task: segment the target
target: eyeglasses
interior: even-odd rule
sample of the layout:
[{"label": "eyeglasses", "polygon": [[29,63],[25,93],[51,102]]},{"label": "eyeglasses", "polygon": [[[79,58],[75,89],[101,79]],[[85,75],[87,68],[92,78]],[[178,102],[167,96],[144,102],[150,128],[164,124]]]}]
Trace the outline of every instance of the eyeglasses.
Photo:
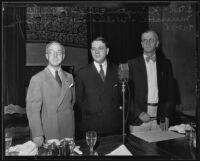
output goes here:
[{"label": "eyeglasses", "polygon": [[50,56],[62,56],[63,52],[62,54],[62,51],[59,51],[49,50],[48,53]]},{"label": "eyeglasses", "polygon": [[106,49],[104,46],[103,46],[97,48],[93,47],[90,49],[93,51],[97,51],[95,50],[102,51]]},{"label": "eyeglasses", "polygon": [[144,44],[148,43],[152,43],[151,44],[156,42],[156,40],[154,39],[142,39],[142,43],[146,43]]}]

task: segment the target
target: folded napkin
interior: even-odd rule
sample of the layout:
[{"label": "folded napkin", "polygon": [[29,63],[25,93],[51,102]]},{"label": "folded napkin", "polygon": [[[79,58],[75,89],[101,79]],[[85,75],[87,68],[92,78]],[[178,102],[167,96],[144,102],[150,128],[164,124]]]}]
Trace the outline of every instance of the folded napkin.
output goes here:
[{"label": "folded napkin", "polygon": [[31,141],[29,141],[23,144],[20,144],[15,146],[11,146],[9,149],[9,152],[15,152],[13,151],[19,152],[18,155],[21,156],[34,156],[38,154],[38,148],[36,144]]},{"label": "folded napkin", "polygon": [[177,131],[179,133],[185,134],[186,132],[184,131],[189,130],[193,129],[192,128],[191,125],[187,124],[179,124],[181,125],[177,125],[169,127],[169,130],[173,131]]},{"label": "folded napkin", "polygon": [[116,149],[110,153],[105,155],[109,156],[132,156],[132,154],[126,147],[126,146],[122,144],[121,146],[120,146]]}]

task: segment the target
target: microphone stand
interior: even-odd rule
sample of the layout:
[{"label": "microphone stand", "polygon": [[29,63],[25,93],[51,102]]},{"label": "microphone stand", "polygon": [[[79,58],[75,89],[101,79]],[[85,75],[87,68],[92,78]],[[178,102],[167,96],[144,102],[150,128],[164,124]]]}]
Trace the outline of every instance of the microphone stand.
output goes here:
[{"label": "microphone stand", "polygon": [[122,97],[123,101],[122,99],[123,103],[122,108],[123,112],[122,110],[123,114],[123,130],[122,134],[123,140],[123,145],[125,142],[125,134],[126,136],[125,131],[125,81],[122,81]]}]

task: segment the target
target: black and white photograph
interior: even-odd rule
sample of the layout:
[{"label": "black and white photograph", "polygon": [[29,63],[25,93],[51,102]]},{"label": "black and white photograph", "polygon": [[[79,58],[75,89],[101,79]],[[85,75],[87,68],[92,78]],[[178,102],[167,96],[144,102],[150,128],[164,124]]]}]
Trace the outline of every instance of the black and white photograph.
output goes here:
[{"label": "black and white photograph", "polygon": [[151,1],[146,1],[1,1],[2,21],[1,25],[2,37],[1,68],[2,102],[1,119],[2,123],[1,134],[1,160],[19,160],[23,159],[38,160],[44,159],[55,160],[169,160],[200,160],[200,154],[200,75],[200,1]]}]

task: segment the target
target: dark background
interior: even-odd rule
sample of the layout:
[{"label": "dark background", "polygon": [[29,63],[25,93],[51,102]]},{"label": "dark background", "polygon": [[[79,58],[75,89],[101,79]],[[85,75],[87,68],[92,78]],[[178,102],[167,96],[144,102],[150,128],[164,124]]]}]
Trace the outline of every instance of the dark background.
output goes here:
[{"label": "dark background", "polygon": [[173,69],[176,87],[176,105],[177,110],[185,112],[193,110],[192,114],[195,114],[196,101],[197,55],[198,32],[197,28],[198,10],[198,3],[180,3],[166,2],[148,3],[120,2],[116,3],[106,2],[102,3],[93,2],[65,3],[3,3],[3,85],[3,106],[10,104],[17,104],[25,108],[25,101],[26,89],[29,83],[30,77],[38,71],[38,66],[43,67],[47,64],[44,56],[45,52],[45,46],[49,41],[54,40],[60,41],[66,47],[66,58],[63,63],[64,66],[73,68],[73,74],[75,75],[79,69],[91,62],[90,45],[90,41],[97,36],[104,36],[107,40],[109,45],[110,51],[108,58],[116,64],[122,63],[126,63],[128,59],[134,58],[142,54],[140,39],[141,33],[150,26],[158,32],[160,39],[160,45],[159,52],[163,54],[171,61]]}]

